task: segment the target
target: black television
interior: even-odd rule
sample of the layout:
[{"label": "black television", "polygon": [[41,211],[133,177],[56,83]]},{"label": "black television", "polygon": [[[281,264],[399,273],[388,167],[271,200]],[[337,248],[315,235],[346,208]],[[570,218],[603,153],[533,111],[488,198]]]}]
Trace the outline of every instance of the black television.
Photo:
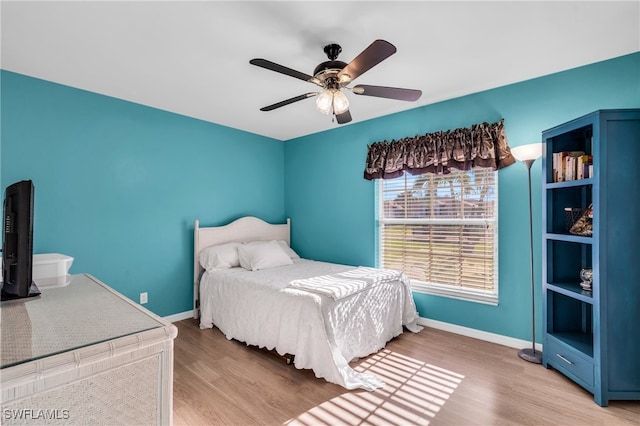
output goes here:
[{"label": "black television", "polygon": [[24,180],[6,187],[3,208],[2,272],[3,283],[2,281],[1,300],[17,299],[38,296],[40,293],[32,279],[33,271],[33,222],[34,200],[34,186],[32,180]]}]

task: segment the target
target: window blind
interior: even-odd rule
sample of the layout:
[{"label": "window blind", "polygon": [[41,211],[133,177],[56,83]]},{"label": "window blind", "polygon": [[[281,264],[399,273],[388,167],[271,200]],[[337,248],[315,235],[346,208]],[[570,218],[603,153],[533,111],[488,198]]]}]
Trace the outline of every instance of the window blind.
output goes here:
[{"label": "window blind", "polygon": [[402,270],[411,279],[414,286],[434,288],[439,287],[438,295],[451,290],[461,290],[466,294],[476,293],[497,295],[496,271],[497,261],[497,205],[496,172],[488,168],[476,168],[468,171],[452,170],[450,174],[440,175],[429,173],[415,176],[407,174],[394,179],[380,180],[379,208],[380,218],[380,232],[379,247],[380,265],[385,268]]}]

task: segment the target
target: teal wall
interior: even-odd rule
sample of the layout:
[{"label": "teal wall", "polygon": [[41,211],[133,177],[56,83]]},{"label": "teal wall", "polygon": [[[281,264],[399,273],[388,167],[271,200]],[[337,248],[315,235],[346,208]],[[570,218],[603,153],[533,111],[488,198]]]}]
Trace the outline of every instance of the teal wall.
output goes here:
[{"label": "teal wall", "polygon": [[[362,178],[368,143],[472,125],[481,122],[494,122],[504,117],[506,133],[511,147],[541,141],[541,131],[598,109],[639,107],[640,103],[640,52],[611,60],[379,118],[288,141],[285,145],[285,211],[292,220],[292,245],[305,257],[358,265],[375,265],[376,218],[374,204],[375,184]],[[415,293],[416,302],[420,316],[502,335],[529,340],[531,336],[531,319],[528,228],[527,173],[524,165],[518,163],[499,171],[499,305],[495,306]],[[532,169],[536,304],[540,313],[541,277],[541,163],[537,160]],[[541,337],[541,317],[537,315],[537,336]],[[352,115],[357,118],[357,102],[353,100]]]},{"label": "teal wall", "polygon": [[1,71],[1,180],[4,185],[23,179],[32,179],[35,186],[34,253],[57,252],[74,257],[71,273],[90,273],[135,301],[144,290],[149,294],[148,308],[162,316],[188,311],[192,305],[193,220],[198,218],[206,225],[222,224],[244,215],[254,215],[269,221],[284,221],[284,147],[282,142],[260,136],[9,72]]},{"label": "teal wall", "polygon": [[[0,181],[3,186],[21,179],[32,179],[36,187],[34,252],[59,252],[75,257],[71,273],[89,272],[137,302],[140,291],[149,291],[149,308],[161,316],[179,313],[191,309],[193,219],[200,218],[205,225],[222,224],[241,216],[254,215],[276,223],[292,217],[292,245],[305,257],[357,265],[375,265],[375,242],[374,183],[362,179],[367,143],[505,119],[506,132],[512,146],[540,141],[541,131],[597,109],[640,106],[640,52],[604,62],[423,107],[369,121],[340,127],[309,136],[284,142],[4,71],[0,75],[1,93],[0,114]],[[530,338],[526,169],[519,162],[499,172],[499,256],[500,304],[493,306],[419,294],[414,295],[421,316],[525,340]],[[540,161],[533,165],[536,287],[540,295]],[[367,100],[353,100],[353,115],[357,117],[357,103]],[[239,169],[232,163],[241,160]]]}]

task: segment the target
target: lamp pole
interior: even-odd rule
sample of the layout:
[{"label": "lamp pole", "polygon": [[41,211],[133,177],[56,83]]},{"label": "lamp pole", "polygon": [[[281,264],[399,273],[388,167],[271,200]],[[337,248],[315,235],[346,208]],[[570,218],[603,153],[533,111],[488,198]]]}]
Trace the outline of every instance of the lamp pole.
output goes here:
[{"label": "lamp pole", "polygon": [[542,155],[543,143],[535,143],[516,147],[511,150],[512,155],[526,166],[528,178],[529,226],[529,246],[530,268],[531,309],[531,331],[532,337],[531,348],[527,348],[521,349],[518,353],[519,357],[529,362],[540,364],[542,363],[542,352],[536,350],[535,345],[535,296],[534,273],[533,242],[532,205],[531,174],[531,168],[536,159]]},{"label": "lamp pole", "polygon": [[533,246],[532,204],[531,177],[531,167],[535,160],[534,159],[521,160],[527,168],[528,176],[528,188],[529,210],[529,242],[530,264],[530,276],[531,298],[532,311],[531,314],[532,318],[531,322],[532,330],[532,347],[530,348],[521,349],[518,353],[519,357],[530,362],[540,364],[542,361],[542,353],[535,350],[535,298],[534,275]]}]

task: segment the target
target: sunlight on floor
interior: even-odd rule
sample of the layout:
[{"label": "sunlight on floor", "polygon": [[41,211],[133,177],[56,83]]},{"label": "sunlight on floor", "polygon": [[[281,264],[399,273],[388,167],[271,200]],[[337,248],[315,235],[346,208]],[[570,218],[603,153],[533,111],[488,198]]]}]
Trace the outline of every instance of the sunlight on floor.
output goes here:
[{"label": "sunlight on floor", "polygon": [[428,425],[462,381],[464,376],[389,350],[384,349],[367,358],[354,369],[359,372],[373,373],[385,382],[385,386],[373,392],[363,391],[351,391],[316,406],[294,419],[289,420],[285,424],[293,426],[306,426],[322,424],[339,425]]}]

